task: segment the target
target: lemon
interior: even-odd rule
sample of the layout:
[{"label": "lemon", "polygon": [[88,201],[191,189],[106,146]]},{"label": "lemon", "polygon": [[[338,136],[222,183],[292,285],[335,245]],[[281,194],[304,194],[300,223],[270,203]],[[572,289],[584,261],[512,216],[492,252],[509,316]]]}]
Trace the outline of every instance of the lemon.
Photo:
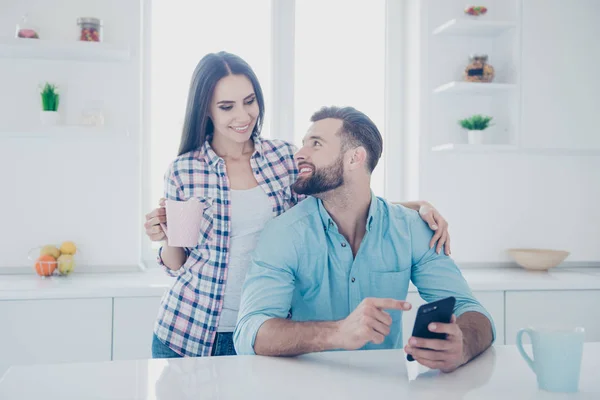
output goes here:
[{"label": "lemon", "polygon": [[45,247],[44,245],[40,251],[40,256],[47,255],[49,255],[56,259],[57,258],[59,257],[61,253],[57,247],[53,245],[46,245]]},{"label": "lemon", "polygon": [[58,269],[62,276],[63,275],[67,275],[72,272],[75,266],[75,261],[74,263],[73,255],[67,254],[61,254],[63,255],[59,256],[57,260],[58,264]]},{"label": "lemon", "polygon": [[63,242],[60,248],[60,252],[63,254],[73,255],[76,253],[77,249],[74,243],[70,241],[65,241],[67,242]]}]

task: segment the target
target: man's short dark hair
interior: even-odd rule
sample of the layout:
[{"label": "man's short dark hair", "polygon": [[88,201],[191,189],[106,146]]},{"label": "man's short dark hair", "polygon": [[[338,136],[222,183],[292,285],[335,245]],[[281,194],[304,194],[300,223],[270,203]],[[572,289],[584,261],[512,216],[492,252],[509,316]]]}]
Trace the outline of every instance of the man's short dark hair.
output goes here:
[{"label": "man's short dark hair", "polygon": [[328,118],[340,119],[344,123],[341,129],[338,133],[342,138],[342,151],[361,146],[365,148],[367,153],[367,164],[370,174],[374,170],[382,154],[382,137],[378,129],[371,119],[363,113],[352,107],[344,107],[331,106],[327,107],[323,107],[312,115],[311,122],[316,122]]}]

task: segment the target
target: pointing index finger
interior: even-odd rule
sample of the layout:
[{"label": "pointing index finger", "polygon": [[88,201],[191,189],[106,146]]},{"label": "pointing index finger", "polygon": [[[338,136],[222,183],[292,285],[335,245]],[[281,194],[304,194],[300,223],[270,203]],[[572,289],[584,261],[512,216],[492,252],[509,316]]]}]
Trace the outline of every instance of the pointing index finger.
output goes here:
[{"label": "pointing index finger", "polygon": [[377,308],[384,309],[409,310],[410,310],[412,306],[409,302],[394,299],[390,298],[373,298],[373,303]]}]

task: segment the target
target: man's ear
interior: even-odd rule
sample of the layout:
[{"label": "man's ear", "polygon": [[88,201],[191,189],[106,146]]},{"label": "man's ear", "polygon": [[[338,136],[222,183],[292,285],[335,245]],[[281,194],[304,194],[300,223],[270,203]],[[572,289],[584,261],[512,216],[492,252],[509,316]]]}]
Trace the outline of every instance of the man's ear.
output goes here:
[{"label": "man's ear", "polygon": [[352,150],[351,149],[350,164],[350,168],[353,169],[364,166],[366,162],[367,158],[367,154],[365,149],[361,146],[360,146]]}]

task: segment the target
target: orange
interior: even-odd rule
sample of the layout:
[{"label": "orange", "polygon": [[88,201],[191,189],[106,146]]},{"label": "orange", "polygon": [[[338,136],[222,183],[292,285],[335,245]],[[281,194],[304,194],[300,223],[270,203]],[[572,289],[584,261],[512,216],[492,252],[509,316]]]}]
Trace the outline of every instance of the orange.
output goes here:
[{"label": "orange", "polygon": [[43,276],[51,276],[54,271],[57,267],[57,262],[55,258],[50,255],[41,255],[36,261],[35,265],[35,269],[38,275]]}]

